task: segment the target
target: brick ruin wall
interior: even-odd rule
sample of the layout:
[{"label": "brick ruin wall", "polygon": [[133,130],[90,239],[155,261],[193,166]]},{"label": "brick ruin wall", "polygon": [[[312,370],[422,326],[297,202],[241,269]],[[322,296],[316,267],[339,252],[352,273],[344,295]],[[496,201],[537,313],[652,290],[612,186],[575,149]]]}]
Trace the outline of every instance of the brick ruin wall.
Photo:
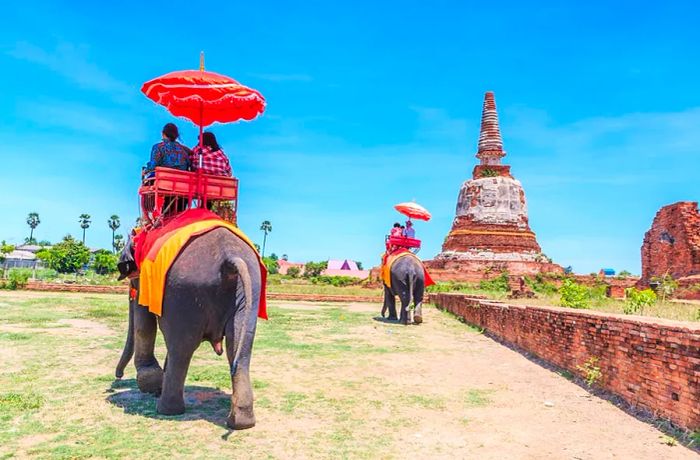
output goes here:
[{"label": "brick ruin wall", "polygon": [[697,202],[679,202],[659,209],[655,217],[650,230],[646,232],[641,250],[642,264],[642,276],[641,283],[646,286],[653,277],[661,277],[667,274],[677,279],[700,274],[700,215]]},{"label": "brick ruin wall", "polygon": [[599,358],[598,366],[602,374],[599,385],[635,406],[643,408],[660,417],[665,418],[686,429],[700,429],[700,324],[615,315],[553,307],[537,307],[509,305],[462,295],[441,293],[429,295],[429,300],[440,308],[453,313],[469,323],[483,328],[493,336],[527,351],[548,362],[582,376],[583,372],[578,368],[593,356]]}]

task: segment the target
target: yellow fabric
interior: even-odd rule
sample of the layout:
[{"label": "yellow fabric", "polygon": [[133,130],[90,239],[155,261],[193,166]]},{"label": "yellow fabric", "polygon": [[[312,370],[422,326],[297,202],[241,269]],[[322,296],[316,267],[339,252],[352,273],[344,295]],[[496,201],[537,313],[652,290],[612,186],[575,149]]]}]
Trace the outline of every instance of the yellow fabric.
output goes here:
[{"label": "yellow fabric", "polygon": [[239,228],[228,222],[218,219],[199,221],[185,226],[173,232],[160,247],[154,247],[146,256],[140,267],[140,275],[139,304],[148,307],[150,312],[160,316],[162,312],[162,304],[166,277],[172,263],[178,255],[185,244],[194,236],[201,234],[218,227],[225,227],[253,248],[256,247]]},{"label": "yellow fabric", "polygon": [[420,261],[414,254],[409,251],[404,251],[399,253],[388,256],[386,262],[382,265],[381,270],[381,278],[385,285],[389,288],[391,288],[391,278],[390,274],[392,265],[399,259],[406,256],[411,256],[415,258]]}]

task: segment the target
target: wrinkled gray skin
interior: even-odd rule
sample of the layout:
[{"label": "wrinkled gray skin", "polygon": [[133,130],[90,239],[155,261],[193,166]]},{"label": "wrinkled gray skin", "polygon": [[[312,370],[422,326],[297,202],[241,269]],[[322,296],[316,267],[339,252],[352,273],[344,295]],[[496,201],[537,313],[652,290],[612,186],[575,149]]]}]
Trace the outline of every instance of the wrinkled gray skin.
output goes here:
[{"label": "wrinkled gray skin", "polygon": [[[388,319],[393,320],[399,319],[402,324],[408,324],[410,317],[409,306],[413,300],[415,307],[413,317],[413,321],[417,324],[422,323],[422,304],[425,286],[424,269],[421,263],[413,257],[402,257],[392,264],[390,276],[391,276],[391,290],[384,284],[384,304],[382,310],[382,318],[388,309],[389,315]],[[401,303],[399,316],[397,319],[396,302],[396,297],[398,295]]]},{"label": "wrinkled gray skin", "polygon": [[[222,342],[225,336],[225,348],[232,376],[231,410],[227,420],[228,426],[235,429],[244,429],[254,426],[253,395],[249,373],[252,346],[256,328],[261,284],[260,266],[255,251],[228,230],[219,228],[197,237],[186,246],[170,268],[166,281],[161,318],[137,304],[137,300],[131,301],[129,308],[129,329],[124,349],[115,373],[120,379],[133,354],[139,389],[143,392],[158,394],[157,411],[162,414],[172,415],[185,413],[184,382],[193,353],[203,341],[209,341],[218,355],[224,352]],[[154,349],[158,325],[163,333],[167,351],[164,371],[154,355]],[[132,286],[138,288],[138,279],[132,281]]]}]

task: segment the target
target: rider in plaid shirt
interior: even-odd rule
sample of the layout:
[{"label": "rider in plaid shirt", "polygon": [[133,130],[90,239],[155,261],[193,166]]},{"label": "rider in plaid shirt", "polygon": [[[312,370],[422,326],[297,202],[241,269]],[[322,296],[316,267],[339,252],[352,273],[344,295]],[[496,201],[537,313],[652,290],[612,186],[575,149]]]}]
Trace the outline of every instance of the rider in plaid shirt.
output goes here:
[{"label": "rider in plaid shirt", "polygon": [[[201,150],[202,156],[202,168],[203,173],[207,174],[231,177],[232,171],[229,161],[225,154],[218,144],[213,133],[209,132],[204,132],[202,136],[202,146]],[[196,171],[199,167],[199,158],[200,148],[198,144],[192,151],[191,161],[192,169]]]}]

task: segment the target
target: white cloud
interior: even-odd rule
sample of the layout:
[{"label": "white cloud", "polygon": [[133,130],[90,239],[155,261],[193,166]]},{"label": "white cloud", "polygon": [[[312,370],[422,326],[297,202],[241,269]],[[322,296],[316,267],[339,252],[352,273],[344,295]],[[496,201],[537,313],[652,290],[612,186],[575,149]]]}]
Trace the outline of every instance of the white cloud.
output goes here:
[{"label": "white cloud", "polygon": [[146,129],[144,120],[127,111],[98,108],[88,105],[66,101],[51,100],[42,102],[29,102],[21,103],[18,107],[18,115],[26,120],[30,120],[40,126],[51,126],[66,129],[75,132],[101,136],[113,142],[143,141],[146,137]]},{"label": "white cloud", "polygon": [[90,60],[87,47],[79,46],[69,43],[59,43],[53,50],[49,51],[28,42],[22,41],[17,43],[8,54],[15,58],[41,65],[83,88],[112,94],[117,98],[130,98],[135,91],[131,86],[115,78]]}]

